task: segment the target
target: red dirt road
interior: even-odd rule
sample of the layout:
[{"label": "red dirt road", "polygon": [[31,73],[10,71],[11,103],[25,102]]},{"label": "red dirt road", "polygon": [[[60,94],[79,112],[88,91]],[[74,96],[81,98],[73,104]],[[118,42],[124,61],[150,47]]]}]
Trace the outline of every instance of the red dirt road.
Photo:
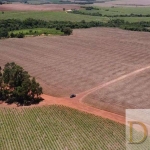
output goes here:
[{"label": "red dirt road", "polygon": [[[80,103],[78,100],[78,98],[71,99],[67,98],[58,98],[43,94],[42,97],[43,99],[44,97],[44,101],[40,102],[41,103],[37,105],[27,106],[18,107],[18,108],[18,109],[25,108],[38,107],[50,105],[61,105],[66,106],[71,108],[76,109],[80,111],[96,115],[96,116],[100,116],[100,117],[109,119],[122,124],[125,124],[125,120],[124,116],[122,116],[109,112],[95,108],[87,105],[83,103]],[[7,103],[2,103],[1,105],[0,103],[0,107],[17,108],[17,107],[15,104],[9,105],[5,104]]]},{"label": "red dirt road", "polygon": [[[122,76],[116,79],[99,86],[96,87],[90,90],[84,92],[78,95],[77,96],[77,97],[73,99],[67,98],[58,98],[43,94],[42,97],[44,98],[44,102],[43,100],[39,105],[36,106],[54,105],[61,105],[76,109],[87,113],[93,114],[97,116],[101,116],[101,117],[105,118],[118,122],[122,124],[125,124],[125,117],[123,116],[118,115],[113,113],[102,110],[89,106],[86,104],[82,103],[82,99],[86,96],[95,91],[102,88],[119,81],[134,75],[139,73],[145,70],[150,69],[150,66],[148,66],[137,70],[133,72]],[[1,104],[0,106],[3,107],[9,107],[13,108],[18,106],[14,105]],[[35,107],[35,105],[31,105],[33,106],[28,106],[31,107]]]},{"label": "red dirt road", "polygon": [[63,11],[63,8],[67,9],[65,10],[70,9],[78,9],[81,7],[78,5],[71,4],[73,5],[67,4],[51,4],[35,5],[24,4],[18,3],[14,3],[16,4],[6,4],[0,5],[0,11]]},{"label": "red dirt road", "polygon": [[50,96],[46,95],[43,94],[42,96],[45,100],[39,104],[42,106],[43,105],[53,105],[51,104],[57,105],[61,105],[76,109],[87,113],[93,114],[97,116],[101,116],[101,117],[109,119],[122,124],[125,124],[125,118],[122,116],[109,112],[95,108],[87,105],[83,103],[80,103],[78,100],[78,98],[70,99],[65,98],[67,99],[59,98],[54,98]]}]

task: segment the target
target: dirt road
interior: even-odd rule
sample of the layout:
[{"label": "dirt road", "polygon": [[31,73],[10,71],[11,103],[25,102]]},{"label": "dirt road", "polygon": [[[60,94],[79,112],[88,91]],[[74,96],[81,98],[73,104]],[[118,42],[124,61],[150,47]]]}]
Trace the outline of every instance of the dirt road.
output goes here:
[{"label": "dirt road", "polygon": [[[82,103],[82,100],[91,93],[97,90],[101,89],[114,83],[124,79],[132,76],[141,72],[145,70],[150,69],[150,66],[148,66],[137,70],[133,72],[122,76],[116,79],[91,89],[77,95],[77,97],[72,99],[68,98],[58,98],[43,94],[42,97],[45,99],[40,104],[36,105],[29,106],[29,107],[33,107],[38,106],[38,107],[48,105],[61,105],[76,109],[87,113],[93,114],[97,116],[101,116],[101,117],[105,118],[118,122],[122,124],[125,124],[125,117],[120,115],[116,114],[106,111],[95,108],[87,105],[88,104]],[[1,104],[0,107],[9,107],[13,108],[18,106],[14,105]],[[23,107],[25,107],[24,105]],[[26,108],[28,108],[27,106]]]}]

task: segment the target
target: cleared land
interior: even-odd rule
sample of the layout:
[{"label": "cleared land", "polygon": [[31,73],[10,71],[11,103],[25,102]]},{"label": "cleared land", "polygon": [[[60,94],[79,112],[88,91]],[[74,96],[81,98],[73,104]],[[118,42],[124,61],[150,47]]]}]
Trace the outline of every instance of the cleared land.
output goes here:
[{"label": "cleared land", "polygon": [[[20,39],[13,39],[1,40],[0,43],[1,46],[0,51],[1,55],[0,64],[3,65],[7,62],[14,61],[25,68],[31,75],[36,77],[36,79],[40,82],[44,89],[44,93],[54,96],[61,97],[69,97],[70,94],[74,93],[79,94],[97,86],[102,85],[108,82],[139,69],[143,68],[150,65],[150,33],[138,32],[126,31],[118,29],[108,28],[93,28],[89,29],[75,30],[74,31],[73,35],[64,37],[60,36],[44,37],[40,37]],[[148,102],[142,106],[143,99],[137,101],[139,103],[138,108],[150,107]],[[119,106],[117,104],[120,99],[114,99],[111,104],[117,107]],[[131,108],[130,103],[126,103],[129,105],[124,105],[125,98],[122,104],[127,108]],[[134,105],[137,102],[136,98],[131,100]],[[145,95],[144,92],[140,92],[141,97]],[[108,111],[113,111],[113,108],[109,107]],[[148,84],[144,87],[148,89]],[[119,97],[115,92],[113,94]],[[91,104],[90,99],[87,102]],[[122,81],[118,81],[118,83],[122,83]],[[95,99],[101,103],[101,101]],[[132,93],[130,93],[131,98]]]},{"label": "cleared land", "polygon": [[84,98],[83,102],[88,103],[93,106],[107,111],[108,110],[109,111],[111,107],[111,112],[118,113],[122,115],[124,115],[125,111],[126,108],[131,109],[149,109],[150,107],[149,99],[150,97],[149,86],[150,88],[150,79],[149,75],[150,73],[150,69],[144,71],[134,75],[132,77],[126,78],[121,81],[117,82],[105,87],[103,87],[90,94],[86,97]]},{"label": "cleared land", "polygon": [[47,106],[49,107],[31,108],[10,109],[8,108],[0,108],[0,126],[1,124],[0,133],[0,149],[10,150],[20,150],[20,148],[23,150],[35,150],[39,149],[50,150],[48,149],[55,150],[101,150],[99,149],[106,150],[125,150],[125,126],[115,122],[105,119],[84,113],[82,113],[70,108],[59,106]]},{"label": "cleared land", "polygon": [[72,4],[51,4],[35,5],[23,4],[19,3],[15,3],[13,4],[6,4],[0,5],[0,11],[63,11],[63,8],[67,9],[65,10],[70,9],[79,9],[80,7],[80,5]]}]

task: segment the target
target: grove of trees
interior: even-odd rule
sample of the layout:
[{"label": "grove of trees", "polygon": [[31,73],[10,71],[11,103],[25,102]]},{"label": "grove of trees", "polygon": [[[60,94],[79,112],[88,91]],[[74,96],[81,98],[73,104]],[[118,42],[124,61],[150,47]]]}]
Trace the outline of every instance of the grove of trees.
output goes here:
[{"label": "grove of trees", "polygon": [[44,92],[42,92],[42,88],[39,83],[36,82],[35,78],[31,78],[31,76],[21,67],[13,62],[11,63],[7,63],[3,70],[0,66],[0,100],[10,104],[13,103],[17,103],[17,105],[29,105],[38,103],[43,99],[39,96]]},{"label": "grove of trees", "polygon": [[8,33],[11,31],[24,29],[43,28],[55,28],[64,32],[64,34],[68,35],[72,33],[72,29],[86,28],[95,27],[116,27],[127,30],[140,31],[150,32],[150,28],[149,30],[150,25],[150,21],[133,22],[128,22],[121,19],[110,19],[110,21],[106,22],[106,23],[98,21],[95,21],[87,22],[83,20],[79,22],[63,21],[50,21],[38,20],[31,18],[29,18],[22,21],[18,19],[14,19],[0,20],[0,38],[14,37],[18,37],[20,38],[25,36],[21,34],[17,35],[9,35]]},{"label": "grove of trees", "polygon": [[0,28],[0,39],[3,37],[7,38],[9,34],[8,35],[8,30],[4,28]]}]

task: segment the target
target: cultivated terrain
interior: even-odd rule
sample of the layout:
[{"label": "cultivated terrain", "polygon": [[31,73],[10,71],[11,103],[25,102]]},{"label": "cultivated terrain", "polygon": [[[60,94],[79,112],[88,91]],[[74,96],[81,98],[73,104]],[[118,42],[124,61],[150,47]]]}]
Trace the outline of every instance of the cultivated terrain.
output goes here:
[{"label": "cultivated terrain", "polygon": [[[144,89],[148,88],[148,77],[145,78],[147,84],[133,90],[141,90],[140,94],[141,98],[138,95],[138,99],[132,97],[133,91],[128,86],[136,87],[140,85],[138,83],[144,82],[141,77],[137,82],[131,82],[134,75],[140,76],[145,71],[141,68],[145,68],[147,72],[150,64],[150,45],[148,41],[150,40],[150,33],[128,31],[110,28],[93,28],[89,29],[82,29],[74,30],[73,35],[64,37],[58,36],[47,37],[43,36],[33,38],[0,40],[1,48],[1,58],[0,62],[3,66],[7,62],[14,61],[25,68],[31,75],[36,77],[37,81],[40,83],[44,90],[44,93],[52,96],[68,98],[70,94],[74,93],[78,95],[85,93],[86,96],[84,102],[91,104],[95,104],[101,108],[109,111],[113,111],[112,105],[116,108],[115,113],[121,114],[124,112],[124,108],[131,108],[138,100],[137,108],[149,108],[149,103],[142,105],[143,100],[142,97],[146,94]],[[101,85],[107,84],[107,83],[113,81],[110,86],[109,83],[107,87],[113,89],[109,94],[105,93],[100,94],[105,88],[101,90]],[[120,91],[115,91],[116,86],[122,86],[122,93],[116,94]],[[123,107],[118,107],[118,101],[122,102]],[[130,74],[126,78],[120,79],[120,77]],[[92,93],[98,91],[99,95]],[[106,106],[100,104],[106,102]],[[126,93],[126,88],[128,92],[128,95]],[[113,95],[118,97],[116,99]],[[127,102],[129,98],[130,103]],[[109,100],[111,102],[108,106]],[[130,84],[126,83],[130,81]],[[91,92],[90,89],[94,89]],[[85,98],[81,98],[82,101]],[[140,70],[139,72],[135,70]]]},{"label": "cultivated terrain", "polygon": [[[145,108],[150,109],[149,93],[150,81],[150,29],[150,22],[149,0],[120,0],[104,2],[97,0],[95,4],[89,5],[86,7],[76,4],[55,4],[33,5],[20,3],[4,4],[0,5],[0,35],[7,33],[8,35],[0,37],[0,66],[4,67],[7,62],[14,62],[20,66],[39,82],[45,93],[41,95],[44,100],[38,104],[18,107],[15,103],[10,105],[0,101],[0,149],[5,150],[38,150],[36,149],[51,150],[125,150],[125,109]],[[25,3],[38,4],[48,2],[60,3],[59,0],[42,0],[36,1],[32,0]],[[73,28],[73,34],[64,37],[63,30],[67,26]],[[25,38],[17,38],[10,36],[11,33],[18,34],[23,33]],[[76,8],[77,12],[71,12],[63,11]],[[70,94],[76,94],[76,97],[70,98]]]},{"label": "cultivated terrain", "polygon": [[0,149],[10,150],[20,150],[20,148],[23,150],[35,150],[39,149],[48,150],[80,150],[100,150],[98,149],[107,150],[116,150],[125,149],[125,130],[124,125],[119,124],[115,122],[105,119],[77,111],[73,109],[61,106],[46,106],[48,107],[34,108],[22,108],[18,109],[2,108],[0,110],[0,126],[1,124],[0,133]]}]

